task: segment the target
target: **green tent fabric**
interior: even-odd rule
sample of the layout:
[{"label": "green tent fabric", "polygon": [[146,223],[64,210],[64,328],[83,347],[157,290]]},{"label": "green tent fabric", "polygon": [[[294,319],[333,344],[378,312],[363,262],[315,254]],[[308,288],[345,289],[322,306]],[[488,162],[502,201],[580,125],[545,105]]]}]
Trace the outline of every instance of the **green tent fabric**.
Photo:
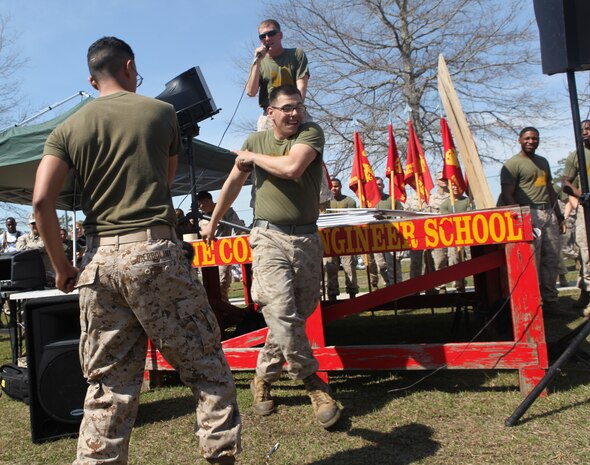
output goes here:
[{"label": "green tent fabric", "polygon": [[[46,138],[55,127],[93,99],[88,97],[66,112],[44,123],[11,128],[0,134],[0,202],[31,204],[36,171],[41,158]],[[220,189],[234,163],[235,154],[229,151],[201,141],[194,139],[192,152],[195,168],[195,189],[214,191]],[[179,156],[179,163],[172,191],[173,196],[186,195],[191,192],[191,170],[187,151]],[[57,208],[67,210],[79,210],[79,200],[72,170],[70,172],[59,197]]]}]

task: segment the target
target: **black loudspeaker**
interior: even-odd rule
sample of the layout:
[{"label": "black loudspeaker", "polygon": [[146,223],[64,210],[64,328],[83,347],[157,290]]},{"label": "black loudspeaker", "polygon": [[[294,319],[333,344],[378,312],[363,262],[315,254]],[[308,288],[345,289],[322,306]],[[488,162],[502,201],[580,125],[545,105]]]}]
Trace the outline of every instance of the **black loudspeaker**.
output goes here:
[{"label": "black loudspeaker", "polygon": [[168,82],[164,91],[154,98],[173,104],[175,108],[180,127],[183,132],[189,131],[195,125],[199,122],[211,117],[219,112],[212,97],[208,87],[199,67],[197,66],[186,71]]},{"label": "black loudspeaker", "polygon": [[45,270],[42,258],[39,250],[34,249],[0,254],[0,287],[2,291],[31,290],[43,288],[45,283]]},{"label": "black loudspeaker", "polygon": [[32,441],[38,443],[57,438],[77,435],[83,414],[83,407],[87,384],[83,377],[79,359],[80,315],[78,295],[69,295],[26,300],[25,308],[25,330],[30,393],[30,410]]},{"label": "black loudspeaker", "polygon": [[590,28],[588,24],[590,16],[590,0],[534,0],[535,16],[539,27],[543,73],[551,75],[551,74],[590,69]]}]

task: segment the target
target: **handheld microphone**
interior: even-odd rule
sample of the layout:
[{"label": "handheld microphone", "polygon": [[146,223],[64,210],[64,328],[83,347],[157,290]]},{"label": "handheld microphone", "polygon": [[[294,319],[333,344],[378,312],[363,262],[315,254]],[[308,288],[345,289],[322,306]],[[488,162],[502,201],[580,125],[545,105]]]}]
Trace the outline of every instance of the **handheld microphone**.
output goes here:
[{"label": "handheld microphone", "polygon": [[[262,57],[262,53],[261,52],[257,52],[255,56],[254,62],[255,62]],[[267,51],[269,50],[270,46],[270,44],[265,44],[264,46]]]}]

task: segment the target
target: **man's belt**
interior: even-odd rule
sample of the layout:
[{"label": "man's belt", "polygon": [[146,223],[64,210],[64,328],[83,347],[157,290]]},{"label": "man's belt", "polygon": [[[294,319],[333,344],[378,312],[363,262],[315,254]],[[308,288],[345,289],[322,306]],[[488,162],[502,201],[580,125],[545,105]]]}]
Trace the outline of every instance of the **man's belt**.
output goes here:
[{"label": "man's belt", "polygon": [[531,204],[528,206],[532,209],[543,210],[547,210],[551,209],[551,208],[550,204],[546,203],[539,203],[535,204]]},{"label": "man's belt", "polygon": [[143,242],[148,240],[165,240],[167,239],[176,240],[176,234],[174,228],[168,225],[157,225],[141,230],[134,231],[129,233],[105,236],[89,235],[87,238],[87,245],[90,249],[95,246],[104,246],[126,244],[137,242]]},{"label": "man's belt", "polygon": [[265,220],[254,220],[254,227],[278,231],[286,234],[293,235],[312,234],[317,232],[317,226],[315,223],[302,225],[284,225],[274,224],[269,222]]}]

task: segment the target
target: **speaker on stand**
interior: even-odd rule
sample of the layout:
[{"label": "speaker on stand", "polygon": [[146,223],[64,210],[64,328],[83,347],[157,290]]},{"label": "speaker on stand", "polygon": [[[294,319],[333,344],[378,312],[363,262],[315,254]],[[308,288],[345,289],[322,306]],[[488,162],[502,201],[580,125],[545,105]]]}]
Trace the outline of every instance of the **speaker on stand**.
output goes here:
[{"label": "speaker on stand", "polygon": [[28,300],[25,305],[25,330],[30,392],[30,411],[32,440],[36,443],[77,434],[83,414],[83,404],[87,388],[87,384],[82,374],[79,358],[79,342],[80,332],[78,295],[66,295]]}]

